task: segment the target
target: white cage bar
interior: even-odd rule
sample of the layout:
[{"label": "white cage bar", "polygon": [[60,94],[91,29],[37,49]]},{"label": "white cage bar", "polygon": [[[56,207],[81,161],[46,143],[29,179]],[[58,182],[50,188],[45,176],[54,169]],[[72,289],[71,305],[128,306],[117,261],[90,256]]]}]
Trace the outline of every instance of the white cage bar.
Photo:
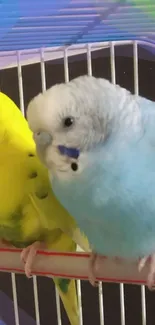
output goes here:
[{"label": "white cage bar", "polygon": [[[137,96],[139,93],[139,82],[138,65],[138,45],[137,41],[134,41],[133,44],[133,53],[134,71],[134,91]],[[142,315],[142,325],[146,325],[146,304],[145,291],[145,287],[143,284],[141,287],[141,297]]]},{"label": "white cage bar", "polygon": [[[20,52],[17,52],[17,61],[18,79],[19,90],[20,108],[21,110],[23,115],[25,116],[24,101],[23,81],[22,72],[22,67],[20,57]],[[40,319],[39,308],[38,291],[37,284],[37,280],[36,276],[33,276],[33,282],[34,300],[35,313],[36,319],[36,325],[40,325]]]}]

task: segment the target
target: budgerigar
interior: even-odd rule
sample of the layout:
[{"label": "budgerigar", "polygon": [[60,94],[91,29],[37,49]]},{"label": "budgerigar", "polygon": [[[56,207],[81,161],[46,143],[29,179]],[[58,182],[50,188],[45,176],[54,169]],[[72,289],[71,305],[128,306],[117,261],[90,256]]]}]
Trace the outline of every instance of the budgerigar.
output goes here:
[{"label": "budgerigar", "polygon": [[[22,253],[22,259],[26,262],[25,267],[26,274],[30,276],[32,262],[40,243],[46,248],[61,251],[76,251],[76,245],[72,238],[86,251],[88,248],[88,243],[85,237],[82,236],[77,228],[75,221],[59,203],[52,192],[47,170],[42,164],[36,154],[35,144],[32,133],[29,128],[26,120],[23,116],[21,112],[12,101],[4,94],[0,92],[0,203],[0,239],[8,242],[17,247],[25,248]],[[79,320],[75,281],[66,279],[61,279],[53,278],[57,287],[70,321],[71,325],[79,325]]]},{"label": "budgerigar", "polygon": [[[52,175],[51,180],[54,192],[62,204],[75,218],[80,228],[86,235],[91,245],[94,254],[112,256],[119,256],[123,258],[140,258],[139,270],[143,268],[150,255],[151,263],[147,281],[150,288],[153,284],[155,272],[155,103],[139,96],[134,95],[120,86],[111,84],[108,80],[86,76],[81,76],[65,84],[56,85],[34,98],[28,106],[28,121],[34,135],[40,157],[44,162]],[[48,143],[42,149],[41,140],[43,133],[48,135]]]}]

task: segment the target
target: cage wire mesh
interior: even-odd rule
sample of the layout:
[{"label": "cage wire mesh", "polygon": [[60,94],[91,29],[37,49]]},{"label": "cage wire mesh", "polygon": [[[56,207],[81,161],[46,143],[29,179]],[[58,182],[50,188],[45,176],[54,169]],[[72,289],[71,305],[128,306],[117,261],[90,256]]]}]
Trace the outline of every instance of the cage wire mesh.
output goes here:
[{"label": "cage wire mesh", "polygon": [[[0,70],[0,82],[1,90],[11,97],[20,107],[21,111],[25,115],[26,107],[30,99],[38,93],[48,88],[57,82],[63,81],[67,82],[71,79],[82,74],[94,75],[98,77],[104,77],[130,90],[136,94],[140,94],[155,100],[155,94],[149,82],[148,93],[146,94],[144,88],[140,86],[139,69],[142,78],[147,78],[146,71],[142,70],[142,65],[147,64],[143,60],[138,62],[139,50],[140,46],[137,41],[128,41],[124,42],[112,42],[89,44],[82,45],[82,51],[78,56],[76,47],[62,47],[58,49],[38,49],[37,52],[40,58],[40,63],[31,65],[25,61],[23,66],[22,58],[23,52],[16,52],[16,56],[17,68]],[[77,288],[80,317],[80,325],[87,324],[92,324],[111,325],[112,323],[123,325],[135,324],[139,325],[154,324],[155,320],[154,306],[155,294],[150,292],[143,286],[116,284],[99,283],[98,288],[94,288],[86,281],[77,280]],[[52,279],[33,276],[31,280],[22,275],[4,273],[0,273],[0,315],[6,325],[47,325],[54,324],[63,325],[68,324],[68,320],[66,316],[57,291],[54,287]],[[133,54],[132,57],[124,59],[116,54],[120,46],[122,50],[124,46]],[[154,62],[148,63],[149,77],[153,80],[155,69]],[[7,305],[7,313],[4,303],[7,295],[11,301]],[[55,60],[51,61],[45,57],[51,52]],[[61,52],[61,58],[56,59],[58,51]],[[103,56],[106,50],[107,56]],[[98,53],[99,58],[95,55]]]}]

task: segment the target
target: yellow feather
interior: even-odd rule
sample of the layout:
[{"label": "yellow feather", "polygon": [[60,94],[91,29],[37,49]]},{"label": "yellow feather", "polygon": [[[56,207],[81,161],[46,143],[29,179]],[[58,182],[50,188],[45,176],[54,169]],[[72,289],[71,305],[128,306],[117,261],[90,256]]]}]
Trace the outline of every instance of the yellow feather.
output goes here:
[{"label": "yellow feather", "polygon": [[[31,132],[25,119],[22,115],[20,111],[16,106],[7,96],[0,92],[0,203],[0,238],[8,240],[17,246],[24,246],[29,242],[43,239],[46,243],[48,248],[61,251],[76,251],[76,246],[75,242],[86,249],[90,248],[87,240],[79,231],[74,220],[64,209],[59,203],[52,192],[48,177],[47,171],[41,163],[36,155],[35,146]],[[69,284],[67,293],[63,292],[60,286],[59,279],[53,279],[57,286],[65,308],[72,325],[78,325],[79,321],[75,283],[73,280]]]}]

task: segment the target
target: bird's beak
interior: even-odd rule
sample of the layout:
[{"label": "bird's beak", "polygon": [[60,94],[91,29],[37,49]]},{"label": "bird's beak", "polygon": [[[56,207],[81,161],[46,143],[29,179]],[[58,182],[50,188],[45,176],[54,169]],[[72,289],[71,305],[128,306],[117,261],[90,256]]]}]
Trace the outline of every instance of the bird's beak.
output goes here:
[{"label": "bird's beak", "polygon": [[45,160],[46,154],[46,148],[43,148],[36,144],[36,152],[41,162],[45,165],[46,165],[46,158]]},{"label": "bird's beak", "polygon": [[33,138],[36,144],[43,147],[47,147],[48,145],[52,143],[53,140],[52,135],[47,132],[43,131],[40,131],[33,133]]},{"label": "bird's beak", "polygon": [[36,151],[39,158],[44,165],[46,165],[46,158],[45,160],[46,154],[46,149],[47,149],[49,145],[51,145],[53,140],[51,135],[49,133],[42,131],[40,132],[33,133],[33,138],[35,142],[36,146]]}]

